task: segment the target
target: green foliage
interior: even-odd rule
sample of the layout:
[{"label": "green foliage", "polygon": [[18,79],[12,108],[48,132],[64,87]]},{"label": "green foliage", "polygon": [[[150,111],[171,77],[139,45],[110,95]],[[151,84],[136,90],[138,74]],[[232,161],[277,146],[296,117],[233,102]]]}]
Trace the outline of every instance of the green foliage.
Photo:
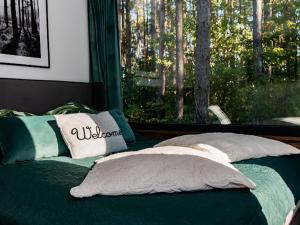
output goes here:
[{"label": "green foliage", "polygon": [[234,120],[235,123],[243,123],[260,124],[264,123],[268,124],[274,124],[274,119],[278,118],[289,117],[299,117],[300,113],[300,98],[299,94],[300,88],[300,84],[296,82],[294,83],[284,82],[280,82],[276,83],[268,81],[266,84],[249,84],[243,88],[238,89],[235,96],[233,96],[232,105],[231,116]]},{"label": "green foliage", "polygon": [[[300,83],[281,80],[274,81],[267,79],[259,82],[249,81],[243,69],[228,70],[228,69],[217,75],[212,75],[210,81],[210,101],[211,105],[218,105],[227,115],[234,124],[273,124],[277,122],[273,119],[285,117],[299,117],[300,113]],[[168,89],[163,104],[157,101],[157,88],[141,87],[135,87],[132,95],[131,104],[126,104],[125,112],[128,118],[133,122],[162,123],[174,123],[174,116],[175,94],[172,89]],[[190,123],[194,121],[194,101],[192,89],[185,89],[185,98],[184,117],[181,123]],[[129,101],[126,97],[124,101]]]},{"label": "green foliage", "polygon": [[[263,25],[263,56],[264,78],[254,81],[253,72],[252,1],[223,1],[211,0],[211,65],[210,88],[210,105],[218,105],[228,116],[233,123],[261,123],[265,121],[272,124],[271,119],[282,117],[299,117],[300,113],[300,85],[297,81],[299,75],[300,11],[300,1],[295,0],[287,1],[281,0],[265,1]],[[133,4],[131,30],[132,28],[132,74],[124,74],[123,79],[124,102],[126,115],[131,121],[140,122],[153,122],[168,123],[172,122],[191,123],[195,121],[194,95],[195,71],[196,25],[196,0],[186,0],[184,6],[185,73],[184,82],[184,117],[182,121],[175,121],[176,81],[176,37],[175,22],[176,14],[174,0],[166,0],[165,50],[163,59],[159,59],[158,43],[159,39],[151,39],[149,19],[151,10],[149,1],[137,1]],[[135,81],[139,75],[140,71],[150,72],[157,76],[151,79],[159,79],[156,65],[163,65],[166,78],[166,93],[162,101],[159,97],[159,86],[139,86]],[[124,62],[126,57],[122,56]],[[131,86],[129,80],[133,81]],[[267,10],[271,11],[268,15]]]}]

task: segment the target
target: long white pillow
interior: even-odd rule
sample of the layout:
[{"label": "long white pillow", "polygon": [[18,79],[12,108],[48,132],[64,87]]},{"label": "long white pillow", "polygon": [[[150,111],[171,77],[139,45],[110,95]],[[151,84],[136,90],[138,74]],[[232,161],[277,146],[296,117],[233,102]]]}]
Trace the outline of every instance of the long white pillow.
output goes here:
[{"label": "long white pillow", "polygon": [[215,157],[222,159],[228,162],[234,162],[248,159],[265,157],[268,156],[278,156],[296,154],[300,154],[300,150],[290,145],[277,141],[261,137],[251,135],[247,135],[231,133],[203,133],[205,134],[190,135],[186,135],[173,138],[162,142],[153,147],[174,146],[189,147],[203,151],[211,153]]},{"label": "long white pillow", "polygon": [[109,112],[102,112],[98,114],[88,114],[84,113],[61,115],[56,115],[56,120],[59,127],[62,135],[66,143],[70,150],[72,158],[77,158],[75,159],[97,156],[102,156],[114,152],[125,150],[127,149],[127,146],[120,129],[118,125]]},{"label": "long white pillow", "polygon": [[215,188],[220,188],[224,189],[233,188],[255,188],[255,184],[244,175],[228,163],[214,160],[210,155],[194,149],[181,147],[162,147],[160,148],[152,148],[143,150],[136,152],[128,152],[115,154],[102,159],[97,160],[94,167],[80,185],[71,189],[70,194],[77,198],[81,198],[90,197],[96,195],[126,195],[149,194],[161,192],[168,193],[187,191],[192,191],[207,190]]}]

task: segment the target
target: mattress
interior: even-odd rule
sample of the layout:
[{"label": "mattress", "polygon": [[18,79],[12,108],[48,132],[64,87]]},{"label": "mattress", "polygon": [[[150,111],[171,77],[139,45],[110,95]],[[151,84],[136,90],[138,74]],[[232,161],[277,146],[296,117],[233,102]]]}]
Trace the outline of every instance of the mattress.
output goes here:
[{"label": "mattress", "polygon": [[[66,157],[59,157],[13,165],[0,166],[0,225],[7,225],[126,225],[196,225],[200,224],[211,225],[231,225],[235,224],[250,225],[283,225],[288,212],[295,207],[295,203],[300,199],[300,156],[287,156],[283,157],[270,157],[240,162],[234,165],[257,184],[257,189],[252,191],[244,189],[232,190],[218,190],[184,193],[110,197],[106,196],[98,196],[87,199],[75,199],[70,196],[69,192],[71,188],[80,184],[92,166],[95,158],[76,160]],[[136,144],[130,146],[131,151],[153,146],[154,142],[140,139]]]}]

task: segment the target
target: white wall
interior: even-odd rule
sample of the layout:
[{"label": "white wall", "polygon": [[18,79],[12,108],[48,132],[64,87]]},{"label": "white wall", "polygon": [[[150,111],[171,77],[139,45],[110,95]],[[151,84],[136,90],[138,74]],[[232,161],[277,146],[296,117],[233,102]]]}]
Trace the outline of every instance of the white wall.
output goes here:
[{"label": "white wall", "polygon": [[2,65],[0,63],[0,77],[5,78],[36,79],[41,80],[60,80],[64,81],[89,82],[89,54],[88,29],[87,0],[48,0],[49,39],[50,51],[50,58],[51,68],[49,69]]}]

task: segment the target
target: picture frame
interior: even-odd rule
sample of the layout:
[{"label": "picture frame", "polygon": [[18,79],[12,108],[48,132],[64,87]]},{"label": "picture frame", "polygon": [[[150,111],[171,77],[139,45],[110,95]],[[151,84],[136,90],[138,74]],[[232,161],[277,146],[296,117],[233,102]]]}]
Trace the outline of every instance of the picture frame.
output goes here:
[{"label": "picture frame", "polygon": [[48,17],[48,0],[0,0],[0,64],[19,66],[50,68],[49,32]]}]

